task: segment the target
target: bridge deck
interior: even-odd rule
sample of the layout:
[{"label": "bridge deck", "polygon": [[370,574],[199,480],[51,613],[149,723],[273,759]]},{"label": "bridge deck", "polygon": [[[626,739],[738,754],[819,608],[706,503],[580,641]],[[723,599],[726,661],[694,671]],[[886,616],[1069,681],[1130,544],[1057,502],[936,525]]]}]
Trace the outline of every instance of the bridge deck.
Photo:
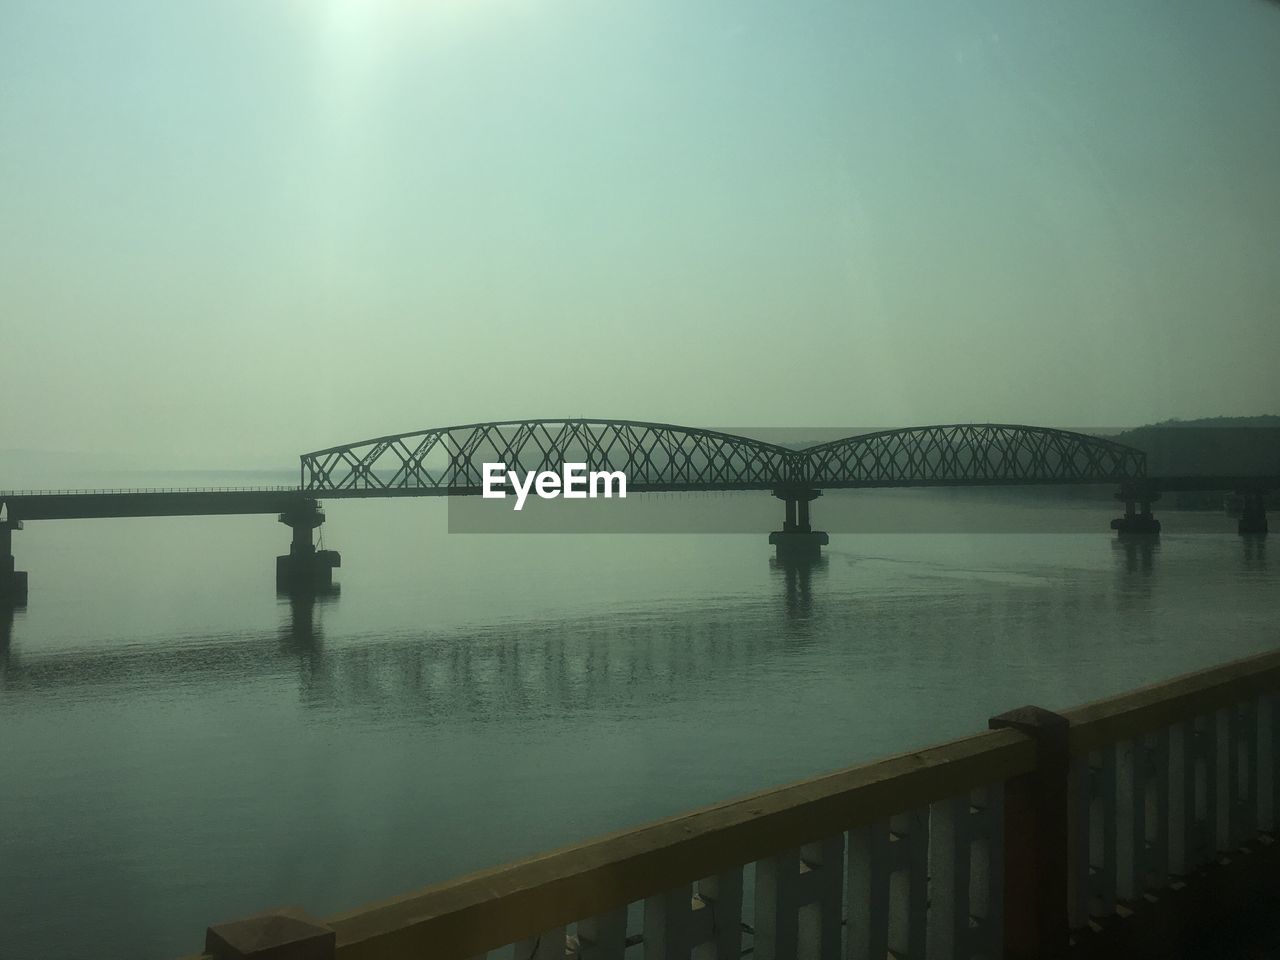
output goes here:
[{"label": "bridge deck", "polygon": [[[0,492],[0,502],[7,507],[9,520],[31,520],[256,514],[280,513],[298,504],[300,499],[349,499],[479,495],[482,488],[475,486],[453,487],[364,487],[340,489],[305,489],[300,487],[125,490]],[[1161,492],[1253,489],[1280,490],[1280,476],[1206,476],[1150,477],[1132,481]],[[916,480],[868,480],[822,483],[822,489],[854,489],[959,486],[1084,485],[1115,486],[1115,481],[1082,480],[1045,482],[1012,479]],[[687,484],[629,484],[628,493],[674,492],[768,491],[774,486],[769,483],[695,483]]]},{"label": "bridge deck", "polygon": [[7,505],[9,520],[34,520],[256,514],[279,513],[298,503],[300,497],[311,496],[296,488],[281,488],[268,490],[195,490],[115,491],[27,493],[13,495],[0,493],[0,501]]}]

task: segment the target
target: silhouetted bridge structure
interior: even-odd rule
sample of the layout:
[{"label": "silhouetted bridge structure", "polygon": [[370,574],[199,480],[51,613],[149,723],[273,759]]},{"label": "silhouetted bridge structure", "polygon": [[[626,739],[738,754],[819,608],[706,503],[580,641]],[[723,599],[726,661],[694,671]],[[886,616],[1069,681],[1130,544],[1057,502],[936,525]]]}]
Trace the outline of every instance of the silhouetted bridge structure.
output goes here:
[{"label": "silhouetted bridge structure", "polygon": [[314,548],[313,531],[325,520],[318,499],[481,495],[485,463],[503,463],[512,474],[559,472],[565,463],[583,463],[588,471],[625,474],[628,493],[691,491],[767,491],[785,502],[784,526],[769,536],[781,558],[814,558],[829,536],[812,528],[810,505],[826,489],[1001,485],[1117,484],[1127,512],[1111,524],[1121,534],[1157,534],[1160,526],[1150,507],[1164,491],[1234,489],[1245,497],[1240,533],[1266,533],[1264,493],[1280,487],[1280,476],[1149,477],[1145,452],[1101,437],[1050,428],[1003,424],[950,424],[887,430],[855,435],[798,449],[735,434],[641,421],[571,419],[494,422],[428,429],[341,445],[301,455],[299,486],[233,489],[22,491],[0,493],[0,597],[25,601],[27,575],[14,569],[10,534],[27,520],[274,513],[294,531],[290,553],[276,560],[280,585],[298,589],[328,586],[338,553]]}]

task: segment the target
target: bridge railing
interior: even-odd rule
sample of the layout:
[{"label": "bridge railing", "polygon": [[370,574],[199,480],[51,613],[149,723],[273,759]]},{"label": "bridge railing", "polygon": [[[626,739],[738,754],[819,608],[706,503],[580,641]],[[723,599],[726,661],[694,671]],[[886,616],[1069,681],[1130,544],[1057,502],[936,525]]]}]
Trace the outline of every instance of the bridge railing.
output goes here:
[{"label": "bridge railing", "polygon": [[1150,904],[1176,904],[1175,916],[1163,915],[1164,932],[1204,915],[1187,908],[1189,893],[1202,894],[1205,864],[1215,865],[1209,884],[1225,879],[1233,859],[1280,871],[1265,834],[1276,828],[1280,653],[1271,653],[1094,703],[1061,715],[1027,707],[993,719],[988,732],[794,784],[476,874],[319,921],[294,908],[209,928],[205,957],[339,958],[346,960],[509,958],[516,960],[658,958],[817,957],[996,958],[1064,955],[1071,937],[1078,952],[1135,929],[1150,943]]},{"label": "bridge railing", "polygon": [[1195,877],[1249,860],[1260,837],[1274,839],[1280,802],[1280,654],[1264,654],[1070,711],[1070,796],[1072,832],[1070,921],[1075,930],[1105,930],[1139,904],[1166,901],[1171,890],[1185,888]]},{"label": "bridge railing", "polygon": [[[809,949],[822,957],[841,957],[844,929],[871,956],[886,956],[889,949],[915,956],[927,938],[954,944],[953,956],[996,956],[999,950],[1002,877],[1002,806],[1004,782],[1032,770],[1036,754],[1030,741],[1013,731],[993,731],[776,789],[430,888],[422,892],[330,918],[319,929],[333,932],[337,957],[463,959],[484,956],[534,960],[622,958],[632,946],[642,945],[644,956],[688,956],[694,951],[735,958],[748,951],[765,958],[787,958]],[[237,956],[218,949],[227,928],[212,928],[206,948],[215,956]]]}]

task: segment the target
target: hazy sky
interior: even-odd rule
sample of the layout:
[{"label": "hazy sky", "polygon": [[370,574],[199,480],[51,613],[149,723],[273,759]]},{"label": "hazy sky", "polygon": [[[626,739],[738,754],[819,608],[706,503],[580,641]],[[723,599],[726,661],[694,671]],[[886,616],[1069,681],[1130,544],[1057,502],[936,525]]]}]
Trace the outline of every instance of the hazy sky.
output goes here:
[{"label": "hazy sky", "polygon": [[288,463],[301,451],[390,432],[474,420],[582,415],[721,425],[907,424],[991,420],[1067,425],[1126,425],[1171,417],[1279,412],[1280,322],[1280,6],[1258,0],[959,0],[789,0],[151,0],[0,0],[0,449],[121,451],[158,466]]}]

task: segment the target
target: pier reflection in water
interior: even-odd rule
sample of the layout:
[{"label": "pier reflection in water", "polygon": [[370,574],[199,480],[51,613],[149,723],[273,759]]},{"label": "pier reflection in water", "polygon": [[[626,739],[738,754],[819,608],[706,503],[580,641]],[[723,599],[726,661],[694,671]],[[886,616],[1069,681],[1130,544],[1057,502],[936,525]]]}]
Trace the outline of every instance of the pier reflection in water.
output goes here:
[{"label": "pier reflection in water", "polygon": [[14,621],[19,612],[12,605],[0,604],[0,670],[7,663],[14,626]]},{"label": "pier reflection in water", "polygon": [[1240,538],[1244,553],[1244,569],[1251,574],[1264,575],[1267,570],[1267,536],[1246,536]]},{"label": "pier reflection in water", "polygon": [[1122,556],[1125,573],[1150,575],[1153,571],[1155,559],[1160,549],[1160,538],[1155,536],[1121,536],[1112,541],[1113,551]]},{"label": "pier reflection in water", "polygon": [[[1123,544],[1107,536],[849,536],[816,565],[778,565],[752,537],[588,538],[576,545],[549,538],[500,546],[445,537],[396,545],[386,530],[334,594],[306,599],[262,595],[253,576],[207,571],[152,585],[144,558],[132,558],[136,594],[120,602],[121,577],[97,594],[95,582],[44,576],[38,603],[0,616],[0,763],[12,788],[0,792],[0,819],[23,826],[0,837],[1,953],[18,956],[175,956],[191,950],[190,930],[277,902],[302,902],[323,913],[591,835],[983,727],[987,716],[1023,702],[1069,705],[1273,645],[1276,571],[1266,565],[1265,546],[1230,536],[1167,536],[1157,544]],[[464,552],[484,549],[488,576],[463,580]],[[49,914],[47,903],[62,903],[84,921],[70,927]],[[237,599],[220,613],[216,593]]]},{"label": "pier reflection in water", "polygon": [[324,608],[335,603],[341,592],[341,584],[332,584],[320,591],[291,594],[278,591],[278,597],[287,613],[282,621],[280,631],[280,648],[285,653],[308,654],[317,653],[323,632],[317,627],[317,619],[322,620]]},{"label": "pier reflection in water", "polygon": [[815,580],[821,581],[825,576],[830,559],[824,555],[816,558],[801,558],[785,560],[771,558],[769,562],[776,578],[781,578],[783,586],[784,609],[787,617],[796,623],[801,630],[813,613],[813,584]]}]

